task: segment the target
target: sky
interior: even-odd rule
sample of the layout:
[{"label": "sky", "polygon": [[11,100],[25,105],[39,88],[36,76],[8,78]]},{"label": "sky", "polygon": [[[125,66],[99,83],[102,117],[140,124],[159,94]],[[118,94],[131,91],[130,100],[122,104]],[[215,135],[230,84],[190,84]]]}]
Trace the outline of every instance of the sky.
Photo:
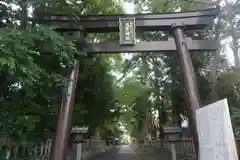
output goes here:
[{"label": "sky", "polygon": [[[228,58],[229,63],[233,65],[234,63],[234,57],[233,52],[229,45],[225,44],[227,45],[224,45],[224,52],[221,54],[226,55],[227,60]],[[124,3],[124,9],[127,14],[133,14],[134,12],[134,4],[130,2],[131,3]],[[230,2],[234,1],[236,0],[227,0]]]},{"label": "sky", "polygon": [[133,14],[134,12],[134,4],[133,3],[129,3],[125,2],[124,5],[125,12],[128,14]]}]

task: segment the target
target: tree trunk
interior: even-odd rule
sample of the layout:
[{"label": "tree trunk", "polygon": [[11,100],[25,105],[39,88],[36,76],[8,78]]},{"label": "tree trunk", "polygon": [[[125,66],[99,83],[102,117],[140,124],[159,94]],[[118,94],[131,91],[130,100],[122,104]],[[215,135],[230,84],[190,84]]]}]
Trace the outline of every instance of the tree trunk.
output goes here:
[{"label": "tree trunk", "polygon": [[[155,102],[155,110],[157,107],[158,111],[159,114],[158,115],[159,122],[159,126],[163,125],[164,121],[163,116],[164,108],[163,103],[161,103],[160,95],[161,97],[160,88],[160,84],[159,86],[160,81],[159,83],[160,73],[158,67],[157,59],[156,59],[154,55],[152,58],[154,70],[155,84],[154,82],[155,94],[156,99]],[[160,133],[160,135],[162,135],[165,133]],[[162,136],[158,137],[159,138]]]},{"label": "tree trunk", "polygon": [[21,27],[22,29],[26,29],[27,28],[28,20],[28,5],[27,0],[23,0],[19,2],[19,4],[21,8]]},{"label": "tree trunk", "polygon": [[234,16],[235,14],[231,6],[231,4],[229,4],[227,0],[224,0],[226,7],[227,12],[226,19],[227,21],[230,25],[230,35],[232,38],[232,48],[234,55],[235,66],[237,70],[240,70],[240,61],[238,51],[238,39],[236,31],[234,27],[233,22]]}]

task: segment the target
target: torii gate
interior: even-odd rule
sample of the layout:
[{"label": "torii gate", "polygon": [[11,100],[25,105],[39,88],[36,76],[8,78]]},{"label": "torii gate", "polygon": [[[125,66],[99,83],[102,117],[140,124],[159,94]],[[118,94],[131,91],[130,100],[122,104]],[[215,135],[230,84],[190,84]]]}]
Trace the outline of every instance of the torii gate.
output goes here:
[{"label": "torii gate", "polygon": [[[196,127],[195,110],[200,106],[197,86],[194,71],[189,53],[189,51],[216,51],[218,48],[218,40],[194,40],[190,37],[185,37],[184,30],[203,30],[208,26],[213,24],[213,19],[220,13],[218,8],[204,10],[191,12],[187,12],[159,14],[137,14],[125,15],[127,14],[119,15],[99,15],[79,16],[77,19],[72,16],[61,13],[37,13],[37,19],[39,23],[50,25],[57,31],[61,33],[72,31],[89,33],[116,32],[120,32],[120,41],[115,43],[110,42],[97,44],[88,44],[86,51],[89,53],[102,53],[145,52],[162,52],[177,53],[178,57],[178,61],[183,79],[183,83],[186,93],[186,98],[188,103],[187,108],[189,113],[190,127],[192,131],[196,150],[196,154],[198,154],[198,135]],[[50,160],[63,160],[66,155],[66,151],[70,130],[73,106],[72,108],[72,101],[76,84],[76,81],[70,81],[68,88],[68,93],[63,98],[61,109],[59,117],[56,136],[52,150]],[[136,42],[136,34],[135,29],[142,31],[167,31],[172,34],[173,38],[169,38],[165,41]],[[75,67],[72,71],[70,77],[72,79],[76,79],[78,72],[78,62],[76,59]]]}]

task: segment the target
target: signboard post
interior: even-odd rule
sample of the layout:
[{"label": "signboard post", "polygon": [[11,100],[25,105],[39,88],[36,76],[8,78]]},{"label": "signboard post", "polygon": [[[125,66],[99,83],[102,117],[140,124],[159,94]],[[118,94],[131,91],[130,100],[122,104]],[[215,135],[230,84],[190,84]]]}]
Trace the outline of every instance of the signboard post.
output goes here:
[{"label": "signboard post", "polygon": [[81,159],[82,151],[82,143],[80,141],[77,145],[77,153],[76,160],[81,160],[82,158]]},{"label": "signboard post", "polygon": [[232,127],[227,99],[223,99],[212,104],[206,106],[202,108],[196,110],[197,127],[199,138],[199,160],[238,160],[238,156],[237,154],[235,140]]},{"label": "signboard post", "polygon": [[172,160],[177,160],[176,155],[176,151],[175,144],[173,143],[171,143],[171,148]]},{"label": "signboard post", "polygon": [[177,125],[176,125],[172,124],[174,125],[162,126],[164,132],[164,136],[169,138],[166,139],[169,139],[171,141],[175,141],[179,139],[179,135],[182,131],[182,129]]},{"label": "signboard post", "polygon": [[82,144],[83,138],[82,134],[85,133],[89,132],[88,131],[88,126],[85,126],[81,127],[73,127],[71,131],[72,134],[75,134],[75,139],[73,140],[77,142],[77,149],[76,160],[81,160],[82,158]]}]

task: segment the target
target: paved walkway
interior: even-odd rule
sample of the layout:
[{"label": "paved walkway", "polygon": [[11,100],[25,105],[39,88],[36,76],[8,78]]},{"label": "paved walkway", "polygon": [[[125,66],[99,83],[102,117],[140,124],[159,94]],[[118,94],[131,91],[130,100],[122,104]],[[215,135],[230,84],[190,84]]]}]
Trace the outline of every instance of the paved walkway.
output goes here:
[{"label": "paved walkway", "polygon": [[124,145],[114,151],[108,152],[105,153],[99,156],[94,158],[94,160],[140,160],[134,150],[128,145]]},{"label": "paved walkway", "polygon": [[133,149],[128,145],[125,145],[121,146],[121,147],[117,155],[116,160],[137,160],[139,159],[137,155]]},{"label": "paved walkway", "polygon": [[104,153],[90,160],[160,160],[158,159],[165,160],[171,160],[171,155],[169,153],[165,152],[162,153],[161,156],[158,156],[150,154],[138,154],[128,145],[123,145],[119,147],[116,147],[116,148]]}]

